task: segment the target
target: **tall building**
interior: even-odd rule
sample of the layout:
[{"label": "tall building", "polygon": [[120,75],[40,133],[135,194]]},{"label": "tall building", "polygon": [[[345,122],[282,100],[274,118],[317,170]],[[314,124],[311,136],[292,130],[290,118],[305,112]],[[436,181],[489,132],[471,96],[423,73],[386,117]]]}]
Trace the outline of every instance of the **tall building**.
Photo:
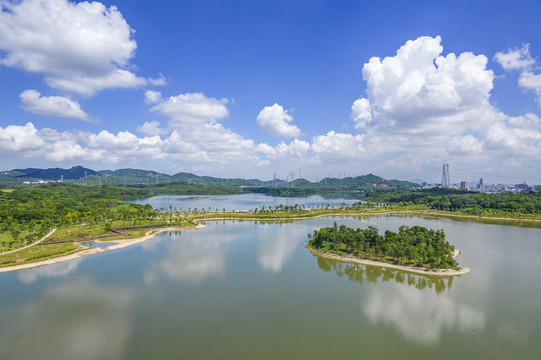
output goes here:
[{"label": "tall building", "polygon": [[477,188],[483,190],[484,188],[483,178],[480,178],[479,181],[478,186],[477,184]]},{"label": "tall building", "polygon": [[460,189],[465,190],[469,189],[468,188],[468,182],[466,181],[461,181],[460,185]]}]

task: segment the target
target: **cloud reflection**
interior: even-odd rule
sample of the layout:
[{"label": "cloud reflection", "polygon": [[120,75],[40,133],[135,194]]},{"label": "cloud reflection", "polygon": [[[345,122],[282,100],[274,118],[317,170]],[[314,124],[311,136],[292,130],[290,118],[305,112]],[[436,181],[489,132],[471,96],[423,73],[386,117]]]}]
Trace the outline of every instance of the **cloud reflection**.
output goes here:
[{"label": "cloud reflection", "polygon": [[[258,235],[259,243],[257,257],[260,266],[266,271],[277,273],[281,271],[284,265],[289,259],[298,245],[299,234],[296,233],[303,230],[298,230],[294,227],[279,226],[273,231],[258,231],[257,237]],[[263,227],[271,224],[258,224]]]},{"label": "cloud reflection", "polygon": [[0,327],[0,340],[1,358],[10,359],[118,359],[123,357],[130,330],[130,321],[127,313],[129,305],[133,302],[134,293],[130,290],[98,285],[90,280],[84,279],[76,282],[64,282],[60,285],[47,288],[40,299],[0,309],[0,318],[2,322],[9,323],[9,326]]},{"label": "cloud reflection", "polygon": [[465,304],[460,303],[448,296],[446,291],[451,289],[455,277],[431,277],[404,272],[396,269],[347,263],[316,256],[319,268],[327,272],[333,271],[340,277],[346,276],[349,280],[365,285],[361,306],[363,312],[372,323],[390,324],[406,338],[417,343],[428,345],[438,343],[446,329],[466,332],[479,331],[483,329],[486,321],[484,313]]},{"label": "cloud reflection", "polygon": [[465,304],[460,304],[451,298],[431,291],[420,291],[413,286],[399,285],[378,284],[371,286],[362,303],[362,310],[371,322],[389,324],[395,327],[404,337],[417,343],[426,344],[438,343],[446,329],[457,330],[464,332],[478,331],[483,329],[485,325],[485,317],[483,313]]},{"label": "cloud reflection", "polygon": [[56,277],[65,277],[76,270],[83,258],[78,258],[73,260],[61,262],[62,263],[53,264],[25,270],[18,271],[18,278],[21,282],[26,283],[31,283],[35,282],[38,278],[43,277],[49,278]]},{"label": "cloud reflection", "polygon": [[163,275],[172,280],[193,283],[198,283],[209,277],[218,276],[224,273],[226,268],[226,259],[225,261],[226,249],[225,244],[233,240],[233,235],[221,232],[219,237],[206,237],[202,231],[195,236],[185,236],[180,239],[180,233],[172,233],[173,240],[165,244],[166,252],[166,256],[159,260],[151,264],[145,275],[145,283],[151,283],[155,281]]}]

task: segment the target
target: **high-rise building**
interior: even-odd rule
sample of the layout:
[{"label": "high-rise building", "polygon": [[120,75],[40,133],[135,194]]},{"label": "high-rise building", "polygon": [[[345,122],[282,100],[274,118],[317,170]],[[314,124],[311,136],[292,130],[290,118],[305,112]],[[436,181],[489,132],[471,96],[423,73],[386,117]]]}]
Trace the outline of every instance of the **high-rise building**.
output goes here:
[{"label": "high-rise building", "polygon": [[466,181],[461,181],[460,185],[460,189],[465,190],[469,189],[468,188],[468,182]]}]

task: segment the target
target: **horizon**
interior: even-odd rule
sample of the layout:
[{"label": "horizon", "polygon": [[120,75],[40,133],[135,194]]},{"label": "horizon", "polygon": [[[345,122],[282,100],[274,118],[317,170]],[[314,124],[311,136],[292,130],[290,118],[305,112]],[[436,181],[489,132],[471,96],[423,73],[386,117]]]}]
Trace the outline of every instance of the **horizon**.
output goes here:
[{"label": "horizon", "polygon": [[[36,169],[37,170],[64,170],[66,171],[77,168],[82,168],[93,171],[97,173],[109,171],[130,170],[154,172],[161,175],[174,176],[183,173],[200,177],[211,177],[219,179],[228,179],[255,180],[263,182],[277,181],[281,181],[289,183],[300,180],[305,180],[313,183],[317,183],[327,179],[353,179],[366,176],[374,176],[379,177],[387,181],[403,181],[415,183],[421,185],[425,183],[436,186],[441,185],[441,182],[431,182],[420,179],[411,178],[413,179],[385,178],[377,174],[370,173],[364,174],[358,174],[348,175],[346,174],[335,176],[331,174],[325,177],[312,179],[303,177],[283,178],[271,178],[267,179],[263,178],[253,177],[248,178],[244,177],[225,177],[204,175],[188,172],[165,173],[154,170],[135,168],[101,169],[98,170],[85,167],[81,165],[74,165],[67,168],[58,167],[44,168],[19,168],[0,170],[0,172],[6,172],[20,170]],[[515,185],[528,183],[525,181],[509,181],[511,182],[497,181],[493,182],[481,177],[481,178],[470,178],[469,180],[465,179],[451,181],[450,184],[458,187],[464,181],[468,184],[470,189],[475,184],[479,184],[481,179],[486,186]],[[534,187],[541,185],[536,183],[529,183],[527,184]],[[87,176],[95,176],[91,174]]]},{"label": "horizon", "polygon": [[90,169],[146,169],[166,174],[183,172],[222,178],[287,179],[291,173],[310,180],[370,173],[388,179],[441,183],[441,165],[450,163],[452,183],[482,178],[493,184],[541,183],[541,42],[538,37],[541,25],[537,19],[541,4],[531,1],[509,4],[480,1],[457,1],[450,4],[421,1],[410,4],[401,2],[318,1],[224,2],[219,0],[140,3],[125,0],[88,3],[63,0],[25,0],[18,2],[1,0],[0,23],[0,155],[2,171],[18,168],[69,168],[75,163]]}]

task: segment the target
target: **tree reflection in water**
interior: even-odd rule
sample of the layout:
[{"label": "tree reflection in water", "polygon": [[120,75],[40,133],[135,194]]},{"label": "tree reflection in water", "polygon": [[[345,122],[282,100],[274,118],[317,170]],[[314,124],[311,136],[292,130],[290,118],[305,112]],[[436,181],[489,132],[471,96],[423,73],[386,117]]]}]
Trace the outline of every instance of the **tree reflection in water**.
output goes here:
[{"label": "tree reflection in water", "polygon": [[365,282],[373,283],[394,281],[400,284],[406,284],[412,286],[420,290],[427,288],[433,289],[438,294],[452,287],[454,276],[446,277],[442,277],[425,275],[410,273],[401,270],[390,268],[353,263],[349,263],[314,255],[317,259],[317,263],[320,269],[327,272],[333,271],[340,277],[346,276],[350,281],[362,284]]}]

